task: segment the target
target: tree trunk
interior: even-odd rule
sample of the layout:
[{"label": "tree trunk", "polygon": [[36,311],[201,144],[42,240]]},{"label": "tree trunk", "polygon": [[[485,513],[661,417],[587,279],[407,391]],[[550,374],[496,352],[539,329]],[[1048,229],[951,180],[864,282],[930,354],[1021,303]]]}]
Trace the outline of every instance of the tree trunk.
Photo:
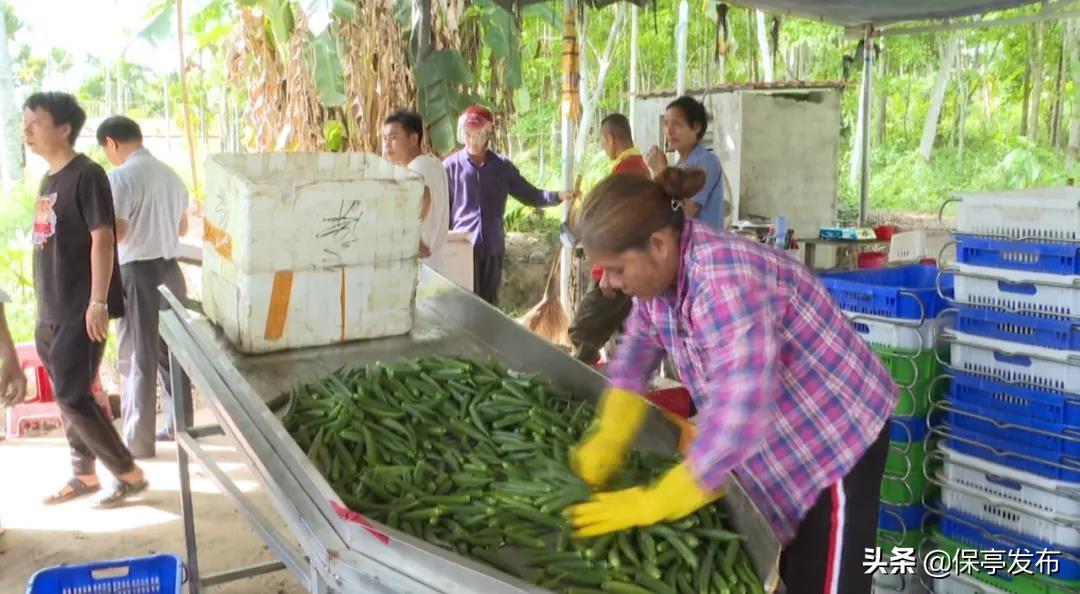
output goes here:
[{"label": "tree trunk", "polygon": [[1080,20],[1072,19],[1067,22],[1067,34],[1069,38],[1069,57],[1070,73],[1073,80],[1073,91],[1071,99],[1071,111],[1070,116],[1068,146],[1066,152],[1066,168],[1071,169],[1076,165],[1080,154]]},{"label": "tree trunk", "polygon": [[1067,32],[1063,26],[1059,51],[1054,94],[1054,101],[1052,113],[1050,121],[1051,139],[1051,146],[1057,148],[1061,148],[1061,142],[1062,138],[1061,129],[1061,125],[1063,106],[1064,62],[1066,50],[1067,36]]},{"label": "tree trunk", "polygon": [[772,58],[772,53],[769,46],[768,35],[765,13],[758,9],[756,12],[757,35],[762,67],[762,71],[764,74],[764,82],[769,83],[774,82],[774,76]]},{"label": "tree trunk", "polygon": [[757,58],[757,53],[756,49],[757,45],[754,39],[754,34],[755,26],[753,17],[750,10],[746,11],[747,31],[747,46],[749,55],[749,59],[747,63],[751,81],[760,81],[758,69],[759,64]]},{"label": "tree trunk", "polygon": [[8,192],[21,182],[23,170],[22,163],[22,143],[15,104],[15,77],[11,62],[9,50],[9,32],[6,25],[6,0],[0,0],[0,176],[2,176],[2,189]]},{"label": "tree trunk", "polygon": [[590,85],[589,80],[586,76],[586,59],[587,51],[583,51],[581,57],[581,78],[582,82],[580,86],[582,113],[576,136],[574,153],[576,164],[575,168],[581,163],[585,153],[586,143],[592,132],[592,123],[597,107],[603,98],[606,78],[610,70],[616,40],[619,38],[625,18],[626,8],[625,3],[619,3],[614,18],[599,66],[594,85]]},{"label": "tree trunk", "polygon": [[1022,89],[1022,108],[1020,134],[1022,136],[1028,136],[1029,114],[1030,108],[1031,84],[1031,63],[1028,59],[1025,63],[1025,70]]},{"label": "tree trunk", "polygon": [[942,55],[938,72],[931,94],[931,101],[924,126],[919,152],[923,162],[929,163],[932,153],[938,125],[951,73],[952,66],[955,62],[959,46],[959,37],[952,35]]},{"label": "tree trunk", "polygon": [[192,193],[198,195],[199,187],[196,169],[196,157],[194,131],[191,115],[191,102],[187,84],[186,63],[184,44],[183,0],[176,0],[176,13],[178,37],[179,67],[179,73],[184,114],[185,133],[187,139],[192,181]]},{"label": "tree trunk", "polygon": [[[877,92],[878,100],[875,142],[883,146],[886,140],[887,124],[887,112],[889,93],[879,85]],[[887,70],[888,54],[883,53],[879,68],[879,80],[883,82],[887,77]]]},{"label": "tree trunk", "polygon": [[1030,115],[1031,119],[1030,129],[1032,142],[1038,143],[1040,127],[1041,100],[1044,83],[1044,65],[1045,51],[1044,47],[1045,29],[1045,23],[1037,23],[1035,31],[1035,49],[1032,67],[1032,98]]}]

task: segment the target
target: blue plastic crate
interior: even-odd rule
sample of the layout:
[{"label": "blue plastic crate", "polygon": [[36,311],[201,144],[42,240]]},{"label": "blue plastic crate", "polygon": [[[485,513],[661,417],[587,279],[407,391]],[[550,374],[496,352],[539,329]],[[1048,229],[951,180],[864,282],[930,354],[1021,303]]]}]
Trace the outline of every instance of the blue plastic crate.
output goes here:
[{"label": "blue plastic crate", "polygon": [[[938,267],[930,265],[908,265],[878,269],[846,271],[825,273],[821,275],[822,282],[845,311],[883,317],[920,320],[934,318],[947,304],[938,294]],[[941,279],[942,289],[946,290],[952,286],[953,276],[944,274]]]},{"label": "blue plastic crate", "polygon": [[[1038,551],[1048,551],[1064,553],[1060,546],[1049,544],[1030,537],[1019,535],[997,526],[988,525],[966,514],[951,509],[945,514],[941,514],[939,529],[944,536],[967,546],[982,550],[1021,551],[1032,554],[1031,571],[1059,580],[1071,581],[1080,579],[1080,562],[1063,554],[1054,556],[1058,563],[1058,571],[1051,573],[1041,573],[1036,570],[1035,562],[1039,557]],[[999,535],[1005,538],[991,538],[990,535]],[[1004,557],[1009,558],[1007,552]]]},{"label": "blue plastic crate", "polygon": [[952,409],[946,413],[946,419],[951,427],[979,435],[981,439],[992,445],[1001,445],[1005,447],[1015,443],[1025,444],[1031,448],[1045,452],[1047,459],[1057,459],[1061,453],[1080,458],[1080,429],[1063,425],[1028,419],[1019,419],[1004,415],[996,410],[959,402],[949,402]]},{"label": "blue plastic crate", "polygon": [[879,529],[895,532],[900,532],[908,534],[915,532],[922,532],[924,521],[928,514],[927,508],[920,503],[906,506],[898,506],[885,503],[879,503],[879,514],[878,525]]},{"label": "blue plastic crate", "polygon": [[950,427],[948,432],[956,437],[946,437],[943,443],[947,447],[961,453],[1044,477],[1071,483],[1080,482],[1080,459],[1062,454],[1051,456],[1047,452],[1014,443],[1007,444],[993,443],[982,435],[956,427]]},{"label": "blue plastic crate", "polygon": [[1060,350],[1080,351],[1080,320],[1042,318],[1026,315],[964,306],[960,306],[956,316],[955,327],[958,331],[973,335]]},{"label": "blue plastic crate", "polygon": [[96,594],[182,594],[183,564],[179,556],[168,554],[157,555],[75,565],[61,565],[40,570],[33,575],[27,589],[27,594],[81,594],[85,592]]},{"label": "blue plastic crate", "polygon": [[957,248],[957,260],[961,263],[984,267],[1063,275],[1080,275],[1080,245],[1000,240],[968,235],[957,235],[956,239],[960,242]]},{"label": "blue plastic crate", "polygon": [[1080,395],[1073,396],[1066,394],[1045,391],[1022,386],[1004,383],[964,373],[954,372],[949,389],[950,400],[956,402],[993,410],[1007,418],[1055,423],[1073,427],[1080,427]]}]

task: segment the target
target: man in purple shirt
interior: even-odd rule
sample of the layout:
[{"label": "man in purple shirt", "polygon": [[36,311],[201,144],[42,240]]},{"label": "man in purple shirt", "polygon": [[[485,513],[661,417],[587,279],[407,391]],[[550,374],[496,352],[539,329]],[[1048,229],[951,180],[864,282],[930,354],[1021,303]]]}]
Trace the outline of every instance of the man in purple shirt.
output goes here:
[{"label": "man in purple shirt", "polygon": [[488,148],[494,121],[492,113],[481,106],[471,106],[459,117],[459,138],[466,147],[449,156],[444,162],[449,184],[451,230],[468,232],[470,241],[474,249],[474,293],[492,305],[497,305],[505,248],[504,215],[508,194],[529,206],[542,207],[552,206],[573,198],[573,193],[540,190],[523,178],[516,166],[503,156]]}]

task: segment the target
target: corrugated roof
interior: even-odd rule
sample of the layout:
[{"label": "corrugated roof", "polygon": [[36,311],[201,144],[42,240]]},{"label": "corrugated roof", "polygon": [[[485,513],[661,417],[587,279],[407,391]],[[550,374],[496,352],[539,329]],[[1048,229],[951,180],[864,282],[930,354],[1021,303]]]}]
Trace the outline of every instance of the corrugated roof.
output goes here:
[{"label": "corrugated roof", "polygon": [[[696,95],[707,93],[716,93],[740,91],[806,91],[839,89],[856,84],[848,81],[788,81],[771,83],[757,82],[741,82],[720,84],[706,87],[687,89],[687,94]],[[640,91],[632,96],[640,98],[649,98],[669,96],[673,97],[676,93],[676,89],[658,89],[656,90]]]},{"label": "corrugated roof", "polygon": [[1042,0],[738,0],[730,3],[739,6],[763,9],[773,13],[786,14],[848,26],[871,24],[882,25],[903,22],[933,20],[970,16],[1037,3]]}]

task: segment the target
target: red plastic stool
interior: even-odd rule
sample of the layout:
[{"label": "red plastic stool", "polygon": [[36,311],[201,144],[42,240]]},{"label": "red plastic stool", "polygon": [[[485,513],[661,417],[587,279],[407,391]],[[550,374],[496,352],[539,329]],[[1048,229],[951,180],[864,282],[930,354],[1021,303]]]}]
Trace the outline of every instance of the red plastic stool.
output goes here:
[{"label": "red plastic stool", "polygon": [[[25,401],[9,408],[6,415],[5,430],[8,436],[19,437],[23,435],[25,425],[50,423],[60,425],[62,421],[51,383],[34,345],[28,343],[16,345],[16,355],[19,360],[21,369],[26,373],[32,397]],[[98,377],[92,387],[95,400],[102,408],[108,419],[112,418],[108,395],[104,393]]]}]

